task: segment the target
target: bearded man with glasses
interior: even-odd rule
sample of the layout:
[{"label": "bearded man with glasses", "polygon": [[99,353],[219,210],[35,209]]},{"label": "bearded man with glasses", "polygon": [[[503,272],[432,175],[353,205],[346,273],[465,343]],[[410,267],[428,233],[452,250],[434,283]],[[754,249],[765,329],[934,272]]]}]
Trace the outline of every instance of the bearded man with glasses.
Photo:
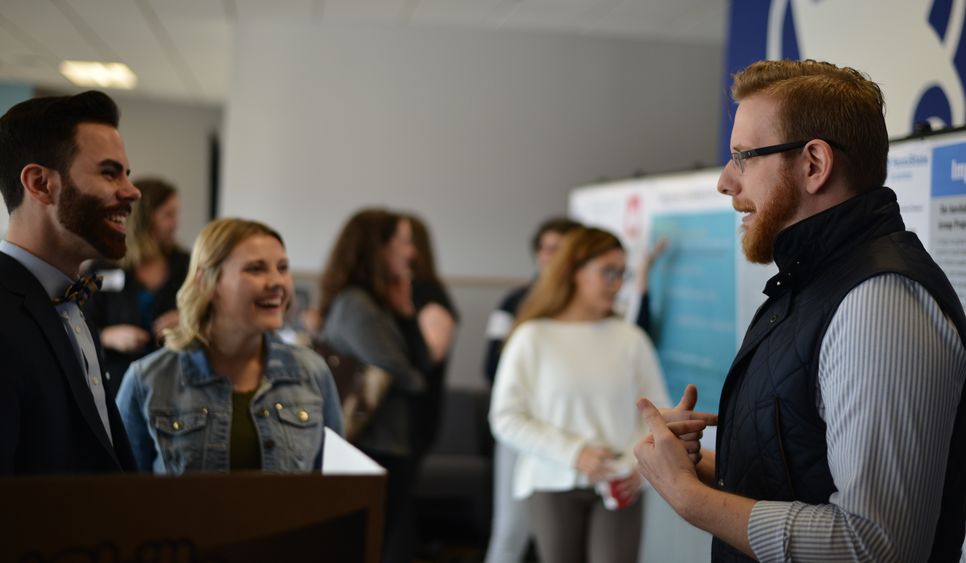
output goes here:
[{"label": "bearded man with glasses", "polygon": [[888,145],[881,89],[858,71],[815,61],[762,61],[736,74],[731,92],[738,105],[731,136],[732,158],[721,174],[717,190],[730,197],[742,217],[742,247],[750,262],[777,264],[779,272],[763,288],[768,298],[753,319],[721,391],[715,452],[704,451],[696,464],[677,435],[684,431],[645,398],[638,403],[652,433],[635,448],[640,471],[682,517],[714,535],[713,561],[959,561],[966,523],[966,411],[962,405],[966,370],[966,315],[952,286],[915,235],[905,229],[894,192],[885,186]]}]

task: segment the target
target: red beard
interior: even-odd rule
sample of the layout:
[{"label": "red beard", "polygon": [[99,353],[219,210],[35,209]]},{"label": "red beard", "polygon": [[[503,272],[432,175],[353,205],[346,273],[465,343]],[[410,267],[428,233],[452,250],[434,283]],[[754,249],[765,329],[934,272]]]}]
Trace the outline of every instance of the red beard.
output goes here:
[{"label": "red beard", "polygon": [[[756,263],[765,264],[772,263],[774,256],[774,243],[779,232],[787,226],[798,210],[801,200],[797,187],[788,170],[783,168],[778,182],[764,203],[754,210],[755,216],[750,226],[743,229],[742,246],[744,252],[749,261]],[[736,200],[735,207],[740,207]]]}]

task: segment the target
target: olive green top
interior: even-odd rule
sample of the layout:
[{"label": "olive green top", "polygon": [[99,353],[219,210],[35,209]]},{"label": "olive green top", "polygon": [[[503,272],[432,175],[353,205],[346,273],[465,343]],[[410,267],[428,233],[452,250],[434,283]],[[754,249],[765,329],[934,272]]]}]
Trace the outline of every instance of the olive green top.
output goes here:
[{"label": "olive green top", "polygon": [[260,446],[257,432],[251,412],[251,403],[256,390],[246,392],[232,392],[232,416],[229,447],[230,455],[230,471],[249,470],[258,470],[262,469]]}]

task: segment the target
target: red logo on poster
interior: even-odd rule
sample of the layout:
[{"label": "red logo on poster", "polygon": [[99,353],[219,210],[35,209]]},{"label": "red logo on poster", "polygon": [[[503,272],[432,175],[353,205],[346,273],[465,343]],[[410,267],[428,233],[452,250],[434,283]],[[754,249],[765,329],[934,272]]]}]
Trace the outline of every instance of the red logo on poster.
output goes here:
[{"label": "red logo on poster", "polygon": [[639,195],[633,194],[627,197],[624,211],[623,224],[623,234],[627,240],[633,240],[640,237],[642,228],[641,224],[643,215],[642,211],[642,207]]}]

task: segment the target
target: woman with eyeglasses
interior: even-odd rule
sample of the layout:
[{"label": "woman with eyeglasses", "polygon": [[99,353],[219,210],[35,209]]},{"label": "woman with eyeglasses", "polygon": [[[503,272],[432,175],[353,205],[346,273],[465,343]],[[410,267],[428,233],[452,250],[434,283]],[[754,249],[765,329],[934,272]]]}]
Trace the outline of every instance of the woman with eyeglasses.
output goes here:
[{"label": "woman with eyeglasses", "polygon": [[[518,318],[504,349],[494,383],[489,422],[497,439],[519,451],[513,482],[514,498],[526,499],[529,518],[541,560],[559,562],[612,562],[637,561],[642,518],[639,475],[632,470],[633,446],[648,433],[634,402],[643,395],[657,404],[668,405],[668,396],[653,346],[641,329],[614,315],[613,307],[625,274],[625,253],[619,240],[609,232],[594,228],[579,228],[569,233],[521,306]],[[610,510],[594,488],[601,482],[623,508]]]},{"label": "woman with eyeglasses", "polygon": [[186,281],[178,293],[179,325],[166,332],[165,347],[131,364],[116,400],[140,470],[162,474],[256,470],[279,472],[321,471],[326,426],[342,434],[341,407],[333,378],[323,359],[308,348],[287,344],[277,336],[293,293],[292,277],[282,237],[274,230],[258,222],[229,218],[214,221],[201,230],[193,249]]}]

